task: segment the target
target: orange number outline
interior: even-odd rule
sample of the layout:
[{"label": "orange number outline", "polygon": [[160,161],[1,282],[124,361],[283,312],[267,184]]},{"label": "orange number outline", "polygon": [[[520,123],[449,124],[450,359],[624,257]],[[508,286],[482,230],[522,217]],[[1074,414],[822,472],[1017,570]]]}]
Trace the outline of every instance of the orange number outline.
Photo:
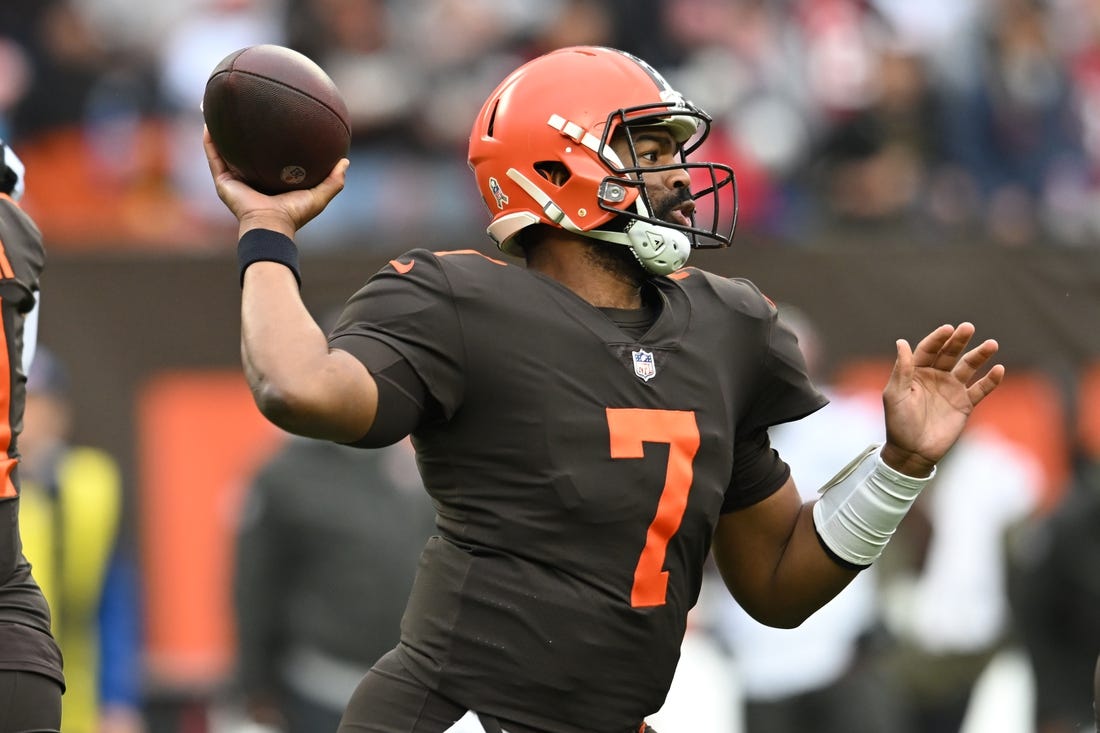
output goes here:
[{"label": "orange number outline", "polygon": [[606,408],[612,459],[635,459],[644,457],[644,443],[664,443],[670,446],[664,484],[654,518],[647,529],[646,540],[635,569],[631,598],[632,607],[649,607],[665,605],[669,571],[663,570],[669,540],[678,530],[687,506],[688,496],[693,480],[693,461],[700,445],[700,437],[694,412],[636,408]]}]

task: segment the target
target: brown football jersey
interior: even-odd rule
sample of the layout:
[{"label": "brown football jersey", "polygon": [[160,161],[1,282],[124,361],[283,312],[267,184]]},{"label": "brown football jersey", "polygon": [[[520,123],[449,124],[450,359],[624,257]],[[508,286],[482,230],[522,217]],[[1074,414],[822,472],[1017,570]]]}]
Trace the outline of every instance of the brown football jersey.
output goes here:
[{"label": "brown football jersey", "polygon": [[426,547],[402,626],[401,659],[415,677],[448,698],[477,711],[549,731],[622,730],[660,708],[676,667],[689,609],[696,603],[714,528],[721,513],[752,505],[778,490],[790,472],[766,442],[766,427],[801,417],[826,404],[810,382],[794,336],[777,322],[775,306],[750,283],[689,268],[645,285],[659,313],[644,335],[630,332],[559,283],[530,270],[477,253],[416,250],[394,259],[350,299],[330,343],[362,358],[368,339],[383,341],[409,361],[436,405],[413,434],[423,480],[437,506],[439,532]]}]

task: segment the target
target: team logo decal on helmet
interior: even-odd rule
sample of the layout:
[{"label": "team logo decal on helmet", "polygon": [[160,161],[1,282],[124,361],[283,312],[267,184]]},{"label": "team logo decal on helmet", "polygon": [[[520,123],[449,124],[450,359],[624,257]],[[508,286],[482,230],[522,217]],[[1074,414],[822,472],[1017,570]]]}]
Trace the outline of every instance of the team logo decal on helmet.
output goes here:
[{"label": "team logo decal on helmet", "polygon": [[[487,232],[504,253],[522,255],[515,234],[535,224],[552,226],[608,243],[629,247],[643,266],[654,274],[669,274],[683,266],[692,248],[729,246],[736,223],[737,199],[733,171],[725,164],[688,161],[710,133],[711,117],[677,93],[652,66],[629,54],[610,48],[582,46],[560,49],[530,61],[507,77],[486,100],[470,134],[469,162],[491,217]],[[678,159],[667,166],[640,160],[635,147],[637,131],[656,129],[668,131],[678,148]],[[692,183],[678,212],[669,214],[666,202],[652,200],[644,179],[686,170]]]},{"label": "team logo decal on helmet", "polygon": [[489,189],[496,202],[498,209],[503,210],[505,206],[509,203],[509,198],[503,191],[498,180],[494,177],[490,177],[488,184],[489,185]]}]

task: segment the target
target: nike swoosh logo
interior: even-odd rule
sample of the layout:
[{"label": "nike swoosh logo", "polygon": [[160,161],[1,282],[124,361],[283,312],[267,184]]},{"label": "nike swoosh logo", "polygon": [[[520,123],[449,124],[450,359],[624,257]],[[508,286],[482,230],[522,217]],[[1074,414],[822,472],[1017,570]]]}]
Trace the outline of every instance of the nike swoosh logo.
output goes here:
[{"label": "nike swoosh logo", "polygon": [[412,269],[415,264],[415,261],[411,261],[407,263],[403,263],[396,260],[392,260],[388,263],[400,274],[406,274]]}]

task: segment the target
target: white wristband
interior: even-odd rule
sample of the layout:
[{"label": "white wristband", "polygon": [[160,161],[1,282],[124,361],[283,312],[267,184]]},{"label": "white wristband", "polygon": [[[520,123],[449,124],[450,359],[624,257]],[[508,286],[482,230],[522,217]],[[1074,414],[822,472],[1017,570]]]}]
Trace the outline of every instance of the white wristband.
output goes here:
[{"label": "white wristband", "polygon": [[927,478],[914,478],[898,472],[884,463],[880,455],[880,445],[874,443],[820,489],[821,496],[814,506],[813,515],[817,532],[826,546],[841,559],[859,566],[868,566],[876,560],[923,487],[933,479],[935,468]]}]

